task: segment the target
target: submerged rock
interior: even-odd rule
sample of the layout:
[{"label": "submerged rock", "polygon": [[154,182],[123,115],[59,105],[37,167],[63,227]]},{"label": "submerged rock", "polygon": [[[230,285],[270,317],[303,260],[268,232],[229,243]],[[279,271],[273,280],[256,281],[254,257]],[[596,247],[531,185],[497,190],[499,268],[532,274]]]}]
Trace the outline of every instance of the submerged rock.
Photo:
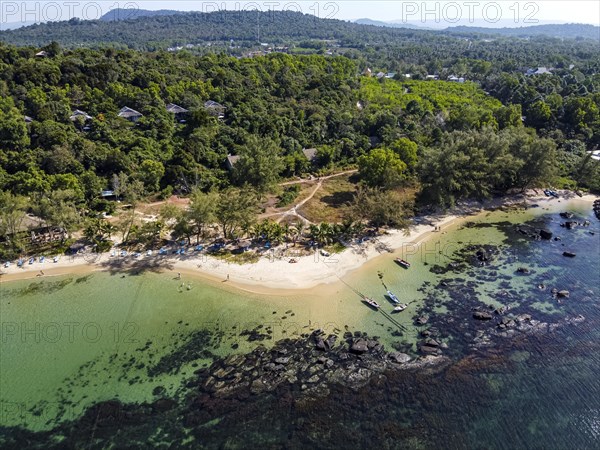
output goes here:
[{"label": "submerged rock", "polygon": [[367,341],[361,338],[360,338],[353,341],[351,346],[350,348],[351,352],[359,354],[368,352],[369,349]]},{"label": "submerged rock", "polygon": [[397,363],[401,364],[409,362],[412,358],[408,355],[406,353],[398,352],[394,352],[389,354],[389,356],[391,360]]},{"label": "submerged rock", "polygon": [[416,322],[417,325],[423,325],[427,324],[428,320],[429,320],[429,316],[425,315],[422,315],[417,318],[415,322]]},{"label": "submerged rock", "polygon": [[552,238],[553,234],[552,232],[542,229],[541,229],[539,233],[541,238],[546,240],[550,240]]},{"label": "submerged rock", "polygon": [[491,313],[484,311],[476,311],[473,313],[473,317],[478,320],[485,321],[490,320],[494,317],[493,316]]}]

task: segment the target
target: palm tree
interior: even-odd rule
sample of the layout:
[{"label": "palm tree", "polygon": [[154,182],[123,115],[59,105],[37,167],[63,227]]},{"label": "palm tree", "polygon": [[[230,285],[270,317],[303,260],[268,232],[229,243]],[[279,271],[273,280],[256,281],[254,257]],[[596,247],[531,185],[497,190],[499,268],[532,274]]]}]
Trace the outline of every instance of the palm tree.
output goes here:
[{"label": "palm tree", "polygon": [[304,229],[305,231],[306,225],[301,219],[294,224],[294,232],[295,230],[293,244],[295,247],[298,238],[302,239],[303,234]]},{"label": "palm tree", "polygon": [[319,225],[319,240],[320,244],[324,246],[333,243],[335,230],[333,226],[328,223],[324,222]]},{"label": "palm tree", "polygon": [[289,223],[286,222],[283,226],[283,232],[286,243],[289,243],[290,237],[292,234],[293,230]]},{"label": "palm tree", "polygon": [[309,227],[309,235],[312,241],[319,242],[320,232],[320,228],[318,225],[312,224]]}]

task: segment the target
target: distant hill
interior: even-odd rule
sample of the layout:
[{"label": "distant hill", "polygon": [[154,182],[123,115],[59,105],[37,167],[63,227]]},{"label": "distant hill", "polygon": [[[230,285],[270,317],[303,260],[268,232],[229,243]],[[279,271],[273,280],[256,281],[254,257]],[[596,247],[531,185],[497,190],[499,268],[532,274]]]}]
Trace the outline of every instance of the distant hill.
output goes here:
[{"label": "distant hill", "polygon": [[134,20],[143,17],[170,16],[170,15],[187,14],[184,12],[173,10],[149,10],[129,8],[119,8],[112,10],[102,16],[99,20],[104,21]]},{"label": "distant hill", "polygon": [[306,40],[336,40],[349,47],[374,44],[385,44],[397,41],[421,40],[428,36],[416,36],[417,30],[402,28],[385,28],[358,24],[340,20],[318,18],[312,15],[289,11],[258,12],[254,11],[219,11],[211,13],[185,12],[154,11],[117,9],[104,16],[102,20],[88,21],[73,19],[67,21],[46,23],[0,32],[0,41],[18,45],[42,46],[55,41],[66,47],[84,46],[95,47],[108,45],[112,46],[151,50],[189,44],[228,44],[232,40],[241,45],[252,46],[260,42],[279,43],[291,43]]},{"label": "distant hill", "polygon": [[462,26],[450,27],[445,30],[452,33],[471,34],[475,33],[479,34],[494,35],[500,35],[510,37],[529,37],[544,36],[573,39],[577,38],[586,39],[600,39],[600,27],[586,24],[546,24],[526,27],[515,27],[493,28]]},{"label": "distant hill", "polygon": [[432,28],[425,27],[409,23],[395,22],[387,22],[374,20],[366,18],[361,18],[363,19],[358,19],[353,22],[355,23],[365,25],[369,25],[382,27],[401,28],[411,29],[428,30],[432,30]]},{"label": "distant hill", "polygon": [[35,24],[38,22],[32,21],[26,21],[24,22],[4,22],[0,24],[0,29],[5,30],[18,29],[18,28],[30,26]]},{"label": "distant hill", "polygon": [[[571,39],[549,41],[540,34],[562,31],[563,36],[593,35],[598,27],[583,25],[547,25],[522,29],[493,29],[469,27],[457,27],[443,31],[400,27],[387,27],[330,19],[322,19],[311,15],[288,11],[259,12],[253,11],[218,11],[212,13],[134,10],[113,10],[100,20],[88,21],[73,19],[66,21],[44,23],[16,29],[0,31],[0,42],[39,48],[55,41],[65,48],[84,47],[108,47],[155,51],[175,47],[197,52],[225,51],[236,56],[247,54],[250,50],[265,49],[260,43],[268,43],[277,46],[311,48],[315,41],[320,41],[324,46],[315,48],[314,52],[329,50],[329,54],[350,54],[353,59],[368,56],[369,62],[378,61],[381,67],[396,70],[405,70],[390,66],[389,55],[400,57],[405,63],[423,65],[435,59],[444,60],[451,64],[450,58],[467,58],[491,61],[510,59],[520,67],[553,66],[557,63],[552,54],[570,55],[570,62],[576,63],[582,54],[596,54],[598,50],[598,39],[578,41]],[[534,28],[536,35],[527,40],[514,39]],[[498,36],[493,44],[487,39],[488,35]]]},{"label": "distant hill", "polygon": [[[545,36],[559,38],[578,39],[576,38],[600,40],[600,27],[587,24],[542,24],[533,26],[517,27],[512,26],[498,27],[491,27],[477,26],[477,20],[474,26],[456,26],[444,28],[429,28],[411,23],[406,23],[399,21],[379,21],[366,18],[356,20],[355,23],[392,28],[402,28],[428,30],[442,31],[464,35],[499,35],[507,37],[532,37]],[[503,22],[511,26],[511,21],[506,20]]]}]

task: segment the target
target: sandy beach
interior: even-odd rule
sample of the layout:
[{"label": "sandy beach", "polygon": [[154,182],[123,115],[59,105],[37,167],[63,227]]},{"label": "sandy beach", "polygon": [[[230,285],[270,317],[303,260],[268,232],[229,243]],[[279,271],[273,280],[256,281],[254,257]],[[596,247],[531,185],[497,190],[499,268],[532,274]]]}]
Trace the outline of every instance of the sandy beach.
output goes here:
[{"label": "sandy beach", "polygon": [[[36,262],[19,268],[14,263],[8,268],[2,267],[1,281],[7,281],[84,273],[102,270],[118,272],[154,271],[171,272],[176,276],[180,273],[182,279],[202,278],[216,282],[225,282],[229,287],[259,293],[287,290],[295,291],[314,288],[319,285],[335,283],[342,277],[359,268],[365,263],[378,257],[404,257],[408,259],[423,242],[448,228],[473,219],[484,211],[510,205],[538,205],[545,208],[560,208],[561,202],[574,200],[591,203],[599,197],[588,195],[580,198],[571,193],[561,193],[561,199],[550,198],[532,193],[519,195],[497,199],[488,202],[462,204],[444,214],[416,217],[409,230],[389,230],[384,234],[361,243],[352,245],[342,252],[325,257],[318,252],[305,256],[299,256],[294,248],[281,246],[264,254],[256,263],[236,264],[203,254],[198,254],[180,257],[175,255],[158,256],[156,252],[151,255],[143,254],[135,259],[130,253],[127,257],[112,256],[108,253],[91,255],[61,256],[55,264],[50,257],[43,263]],[[289,263],[292,257],[297,263]]]}]

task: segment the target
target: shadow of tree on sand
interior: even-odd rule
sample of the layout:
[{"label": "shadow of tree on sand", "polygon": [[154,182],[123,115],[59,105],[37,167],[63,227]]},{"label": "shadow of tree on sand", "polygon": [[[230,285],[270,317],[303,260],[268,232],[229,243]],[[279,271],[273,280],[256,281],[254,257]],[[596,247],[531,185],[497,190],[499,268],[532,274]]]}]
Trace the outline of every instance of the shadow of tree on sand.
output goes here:
[{"label": "shadow of tree on sand", "polygon": [[124,274],[131,275],[141,275],[148,272],[157,273],[173,269],[172,261],[165,258],[157,258],[151,259],[115,258],[103,262],[98,265],[112,275]]}]

